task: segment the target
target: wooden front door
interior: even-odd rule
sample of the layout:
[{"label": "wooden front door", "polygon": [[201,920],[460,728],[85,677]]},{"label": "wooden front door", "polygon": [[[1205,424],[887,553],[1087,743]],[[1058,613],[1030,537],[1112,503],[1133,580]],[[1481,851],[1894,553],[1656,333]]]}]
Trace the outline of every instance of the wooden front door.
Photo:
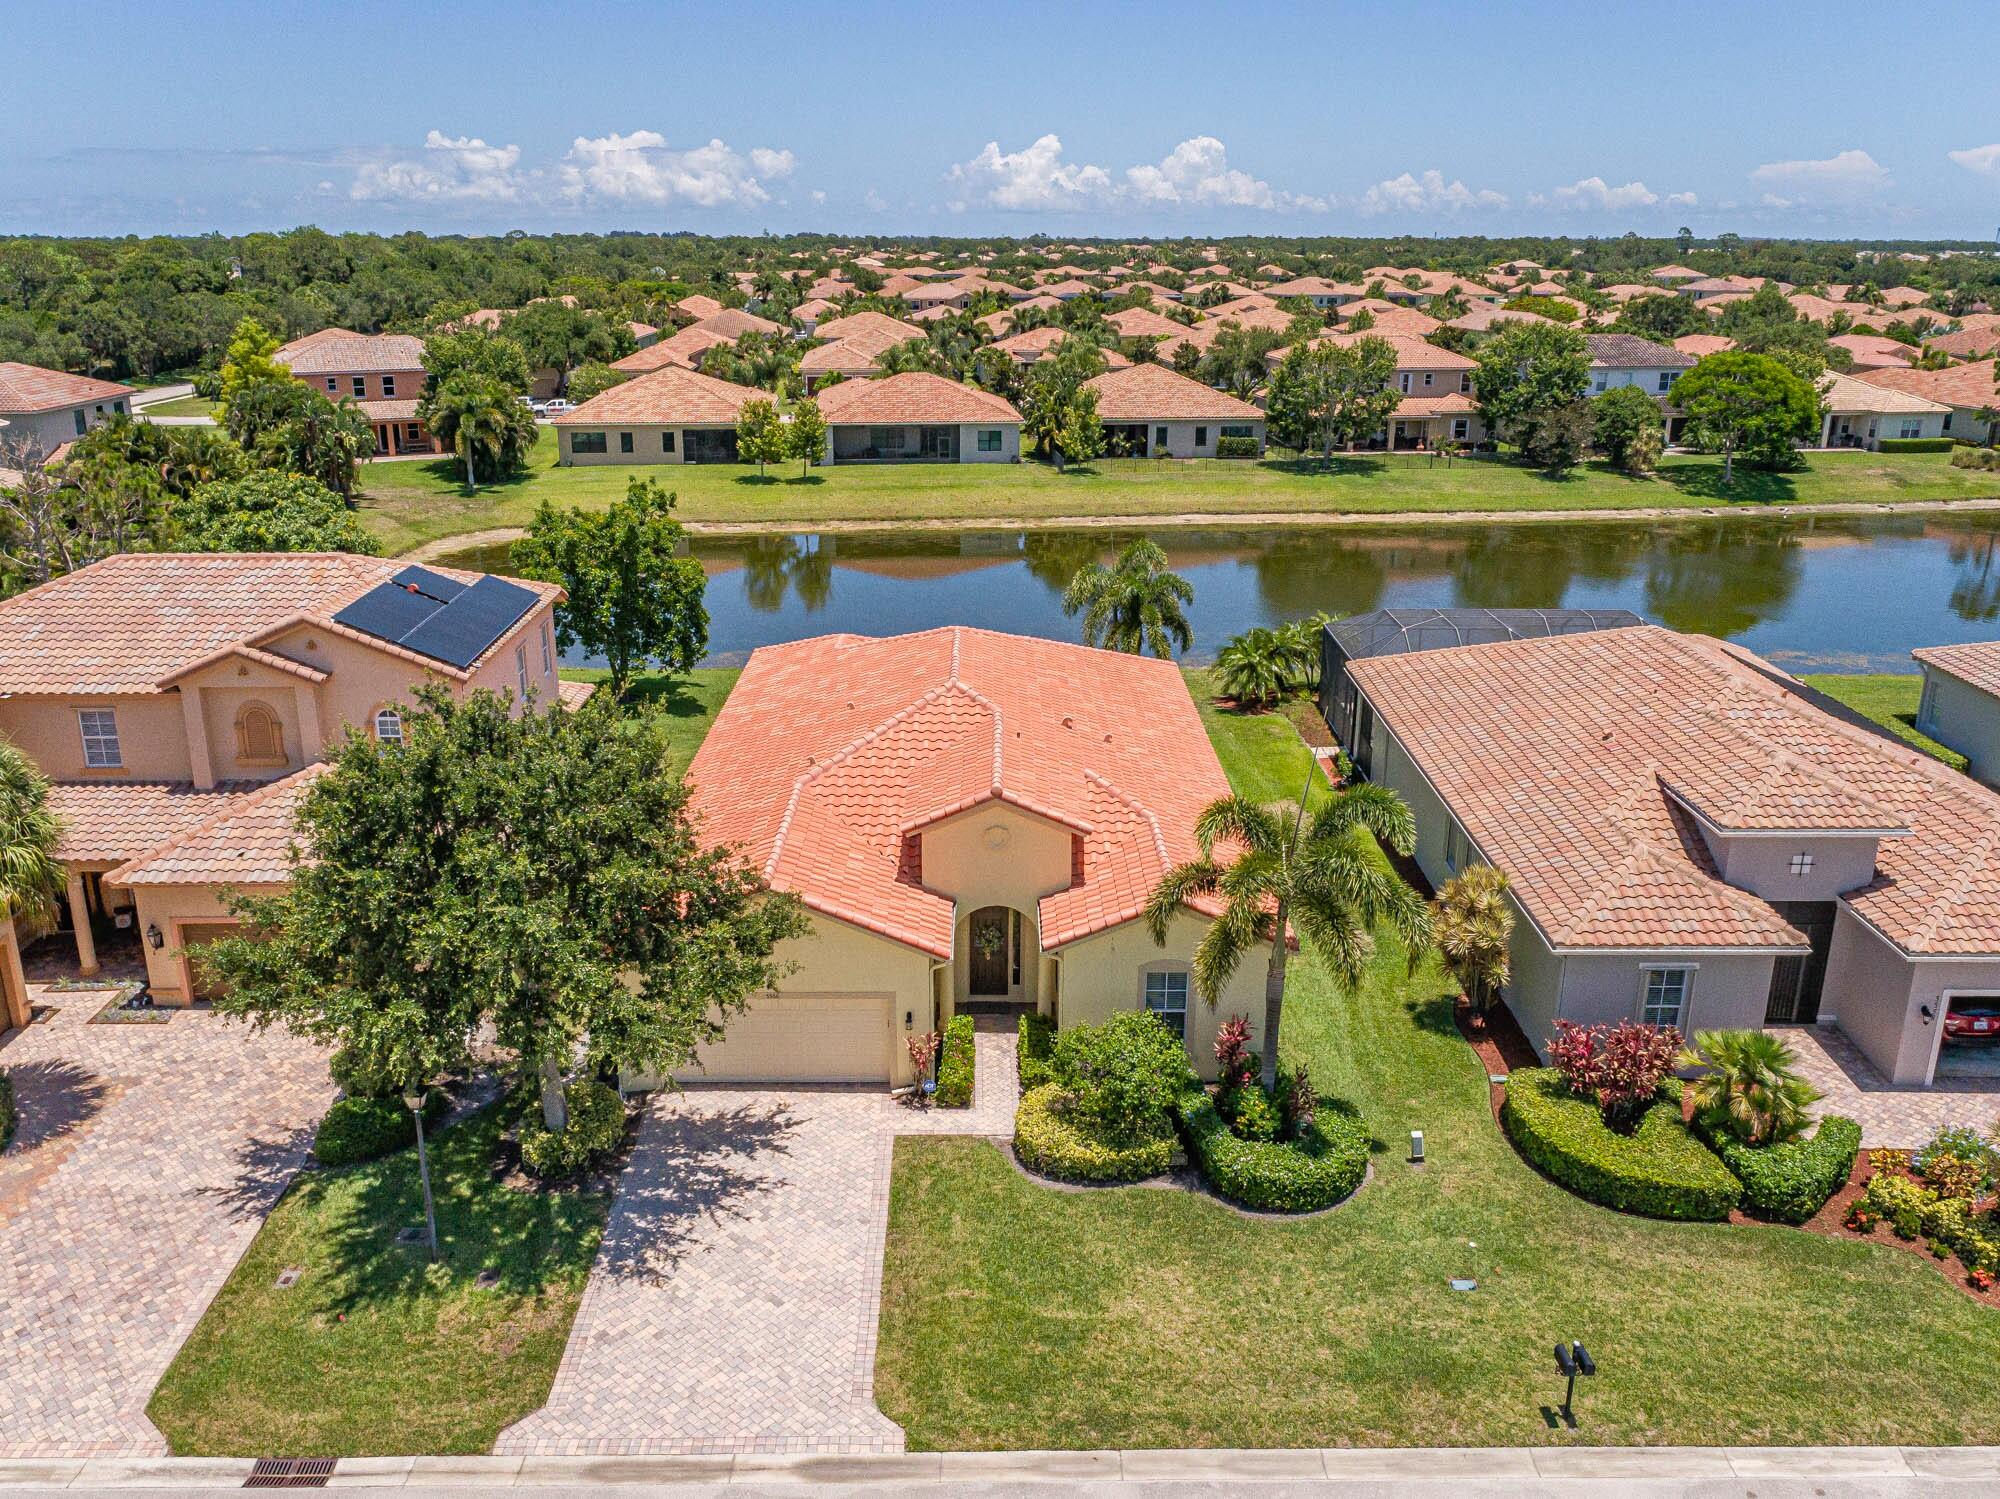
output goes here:
[{"label": "wooden front door", "polygon": [[1009,914],[1008,908],[995,906],[981,909],[973,913],[969,923],[970,958],[969,991],[972,996],[1006,996],[1009,992]]}]

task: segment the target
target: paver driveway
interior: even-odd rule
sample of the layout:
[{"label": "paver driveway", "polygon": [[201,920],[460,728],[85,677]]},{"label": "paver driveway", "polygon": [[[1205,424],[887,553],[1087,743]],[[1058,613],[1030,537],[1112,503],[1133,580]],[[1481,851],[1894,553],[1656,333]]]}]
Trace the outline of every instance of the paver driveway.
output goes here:
[{"label": "paver driveway", "polygon": [[0,1159],[0,1457],[165,1454],[167,1446],[144,1409],[164,1370],[230,1272],[310,1144],[310,1127],[334,1095],[322,1051],[277,1033],[258,1034],[203,1011],[176,1012],[165,1025],[85,1024],[110,998],[102,991],[33,994],[61,1010],[0,1042],[0,1062],[14,1081],[21,1116],[16,1141]]},{"label": "paver driveway", "polygon": [[1989,1077],[1940,1077],[1933,1086],[1891,1084],[1837,1025],[1784,1027],[1777,1032],[1793,1046],[1800,1073],[1824,1095],[1814,1111],[1853,1117],[1863,1128],[1863,1148],[1914,1148],[1923,1145],[1944,1125],[1969,1125],[1982,1130],[1991,1125],[2000,1106],[2000,1079]]},{"label": "paver driveway", "polygon": [[607,1232],[547,1406],[501,1434],[499,1453],[546,1455],[903,1451],[903,1432],[874,1405],[873,1372],[893,1141],[900,1132],[1010,1136],[1017,1094],[1013,1036],[982,1032],[977,1038],[976,1095],[970,1110],[914,1112],[876,1089],[701,1088],[653,1099],[618,1190]]}]

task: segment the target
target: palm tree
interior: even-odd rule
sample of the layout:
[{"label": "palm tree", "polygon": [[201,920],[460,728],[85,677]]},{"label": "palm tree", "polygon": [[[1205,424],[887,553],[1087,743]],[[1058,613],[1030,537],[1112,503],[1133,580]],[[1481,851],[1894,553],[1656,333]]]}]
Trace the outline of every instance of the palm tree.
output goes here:
[{"label": "palm tree", "polygon": [[464,461],[468,491],[476,488],[478,464],[484,460],[496,473],[522,459],[536,438],[532,416],[503,382],[489,376],[461,370],[420,399],[418,414],[433,433]]},{"label": "palm tree", "polygon": [[1466,994],[1474,1014],[1482,1016],[1509,975],[1509,946],[1514,924],[1512,910],[1506,898],[1507,878],[1501,871],[1485,865],[1474,865],[1443,884],[1432,906],[1432,927],[1435,944],[1446,966]]},{"label": "palm tree", "polygon": [[[1213,1007],[1238,964],[1259,944],[1267,945],[1261,1079],[1266,1089],[1275,1088],[1291,928],[1311,941],[1339,984],[1357,988],[1374,949],[1371,928],[1385,921],[1414,953],[1429,945],[1429,920],[1424,902],[1382,859],[1365,834],[1407,855],[1415,844],[1415,824],[1409,809],[1393,791],[1365,782],[1334,793],[1309,813],[1305,802],[1267,807],[1233,795],[1206,806],[1195,822],[1200,858],[1170,868],[1149,897],[1145,914],[1150,933],[1163,946],[1175,914],[1198,901],[1220,900],[1221,909],[1194,949],[1193,974],[1196,990]],[[1229,863],[1216,861],[1218,843],[1231,846]]]},{"label": "palm tree", "polygon": [[[61,832],[61,822],[47,806],[49,783],[26,756],[13,745],[0,740],[0,921],[37,926],[54,918],[58,895],[65,889],[66,873],[53,853]],[[11,1021],[25,1025],[26,1015],[6,1016],[6,1004],[0,1001],[0,1027]]]},{"label": "palm tree", "polygon": [[1223,692],[1243,706],[1268,705],[1282,697],[1293,687],[1301,666],[1296,641],[1281,630],[1255,626],[1231,638],[1217,653],[1216,666]]},{"label": "palm tree", "polygon": [[1112,568],[1094,561],[1078,569],[1065,591],[1062,604],[1066,615],[1082,614],[1083,638],[1088,645],[1136,654],[1148,651],[1163,660],[1191,646],[1192,634],[1183,609],[1193,599],[1193,585],[1168,569],[1165,553],[1150,539],[1140,538],[1125,548]]},{"label": "palm tree", "polygon": [[1763,1030],[1699,1031],[1693,1048],[1682,1052],[1678,1065],[1711,1069],[1689,1085],[1697,1115],[1714,1129],[1724,1129],[1750,1145],[1772,1144],[1792,1138],[1805,1128],[1808,1107],[1822,1095],[1797,1072],[1795,1055],[1786,1041]]}]

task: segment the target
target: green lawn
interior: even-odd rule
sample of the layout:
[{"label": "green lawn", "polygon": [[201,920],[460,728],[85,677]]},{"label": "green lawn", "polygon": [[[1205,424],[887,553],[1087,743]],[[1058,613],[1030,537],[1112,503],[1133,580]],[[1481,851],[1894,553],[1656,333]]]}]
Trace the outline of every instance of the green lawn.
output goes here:
[{"label": "green lawn", "polygon": [[[495,1108],[444,1132],[432,1143],[438,1227],[447,1273],[428,1275],[423,1248],[394,1244],[396,1230],[423,1221],[414,1150],[345,1170],[305,1173],[281,1201],[157,1388],[147,1412],[178,1454],[332,1456],[486,1452],[503,1428],[545,1404],[609,1209],[603,1194],[526,1194],[495,1183],[490,1166],[502,1122]],[[496,1289],[477,1289],[473,1279],[486,1267],[501,1272]],[[275,1279],[290,1266],[304,1269],[296,1285],[278,1290]]]},{"label": "green lawn", "polygon": [[1841,702],[1916,748],[1963,772],[1968,764],[1964,756],[1943,746],[1914,727],[1922,689],[1921,674],[1885,674],[1863,675],[1817,674],[1801,678],[1809,686]]},{"label": "green lawn", "polygon": [[216,403],[200,396],[184,396],[167,401],[151,404],[141,409],[144,417],[192,417],[201,416],[214,417],[216,413]]},{"label": "green lawn", "polygon": [[1269,513],[1578,510],[1968,498],[2000,493],[1994,475],[1950,467],[1947,454],[1815,453],[1795,475],[1741,471],[1732,490],[1722,490],[1719,459],[1671,456],[1654,477],[1632,477],[1592,463],[1559,480],[1501,460],[1462,461],[1448,468],[1417,455],[1357,455],[1331,461],[1105,460],[1058,474],[1045,463],[829,467],[801,480],[792,466],[775,466],[762,481],[747,465],[557,467],[552,430],[545,427],[525,475],[467,496],[453,461],[372,463],[363,470],[363,518],[391,553],[406,551],[425,542],[488,529],[523,527],[544,497],[560,505],[607,506],[635,476],[655,478],[678,492],[682,519],[795,526],[833,520],[903,523],[920,520]]},{"label": "green lawn", "polygon": [[[1446,984],[1430,964],[1410,975],[1403,952],[1385,940],[1360,995],[1340,994],[1309,953],[1294,973],[1284,1043],[1320,1087],[1360,1107],[1377,1141],[1373,1180],[1335,1212],[1292,1222],[1248,1219],[1201,1197],[1146,1188],[1059,1192],[1027,1182],[987,1141],[908,1137],[897,1142],[875,1393],[915,1448],[1083,1448],[1169,1446],[1974,1442],[1991,1440],[2000,1398],[1976,1381],[1952,1380],[1949,1399],[1923,1393],[1939,1371],[1985,1367],[2000,1354],[2000,1322],[1911,1254],[1778,1228],[1664,1224],[1625,1217],[1572,1198],[1521,1163],[1490,1118],[1482,1066],[1451,1025]],[[1288,786],[1299,750],[1251,731],[1260,720],[1210,716],[1219,752],[1250,795]],[[1559,1337],[1583,1339],[1603,1371],[1579,1391],[1581,1430],[1557,1431],[1542,1410],[1562,1397],[1549,1350]],[[1419,1171],[1405,1162],[1408,1130],[1425,1130],[1430,1163]],[[1451,1292],[1451,1276],[1476,1277],[1477,1292]]]},{"label": "green lawn", "polygon": [[[696,668],[678,676],[654,672],[634,674],[627,699],[660,707],[667,715],[670,747],[674,765],[684,768],[701,744],[714,717],[741,674],[740,668]],[[559,674],[568,680],[605,681],[610,673],[601,669],[565,668]]]}]

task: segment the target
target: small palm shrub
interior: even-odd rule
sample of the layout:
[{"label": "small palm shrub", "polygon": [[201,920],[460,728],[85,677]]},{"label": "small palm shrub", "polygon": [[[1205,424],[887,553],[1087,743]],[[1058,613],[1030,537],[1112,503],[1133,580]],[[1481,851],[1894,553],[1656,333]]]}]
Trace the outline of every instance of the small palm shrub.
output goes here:
[{"label": "small palm shrub", "polygon": [[1432,938],[1443,961],[1466,995],[1475,1014],[1489,1009],[1510,974],[1510,945],[1514,924],[1513,911],[1506,895],[1508,881],[1504,873],[1487,865],[1474,865],[1442,885],[1432,905]]},{"label": "small palm shrub", "polygon": [[1696,1034],[1693,1047],[1681,1053],[1679,1066],[1709,1068],[1708,1072],[1688,1085],[1697,1117],[1711,1132],[1728,1134],[1748,1145],[1763,1146],[1790,1140],[1802,1132],[1808,1121],[1808,1107],[1822,1095],[1797,1072],[1795,1055],[1786,1040],[1765,1030],[1707,1030]]}]

